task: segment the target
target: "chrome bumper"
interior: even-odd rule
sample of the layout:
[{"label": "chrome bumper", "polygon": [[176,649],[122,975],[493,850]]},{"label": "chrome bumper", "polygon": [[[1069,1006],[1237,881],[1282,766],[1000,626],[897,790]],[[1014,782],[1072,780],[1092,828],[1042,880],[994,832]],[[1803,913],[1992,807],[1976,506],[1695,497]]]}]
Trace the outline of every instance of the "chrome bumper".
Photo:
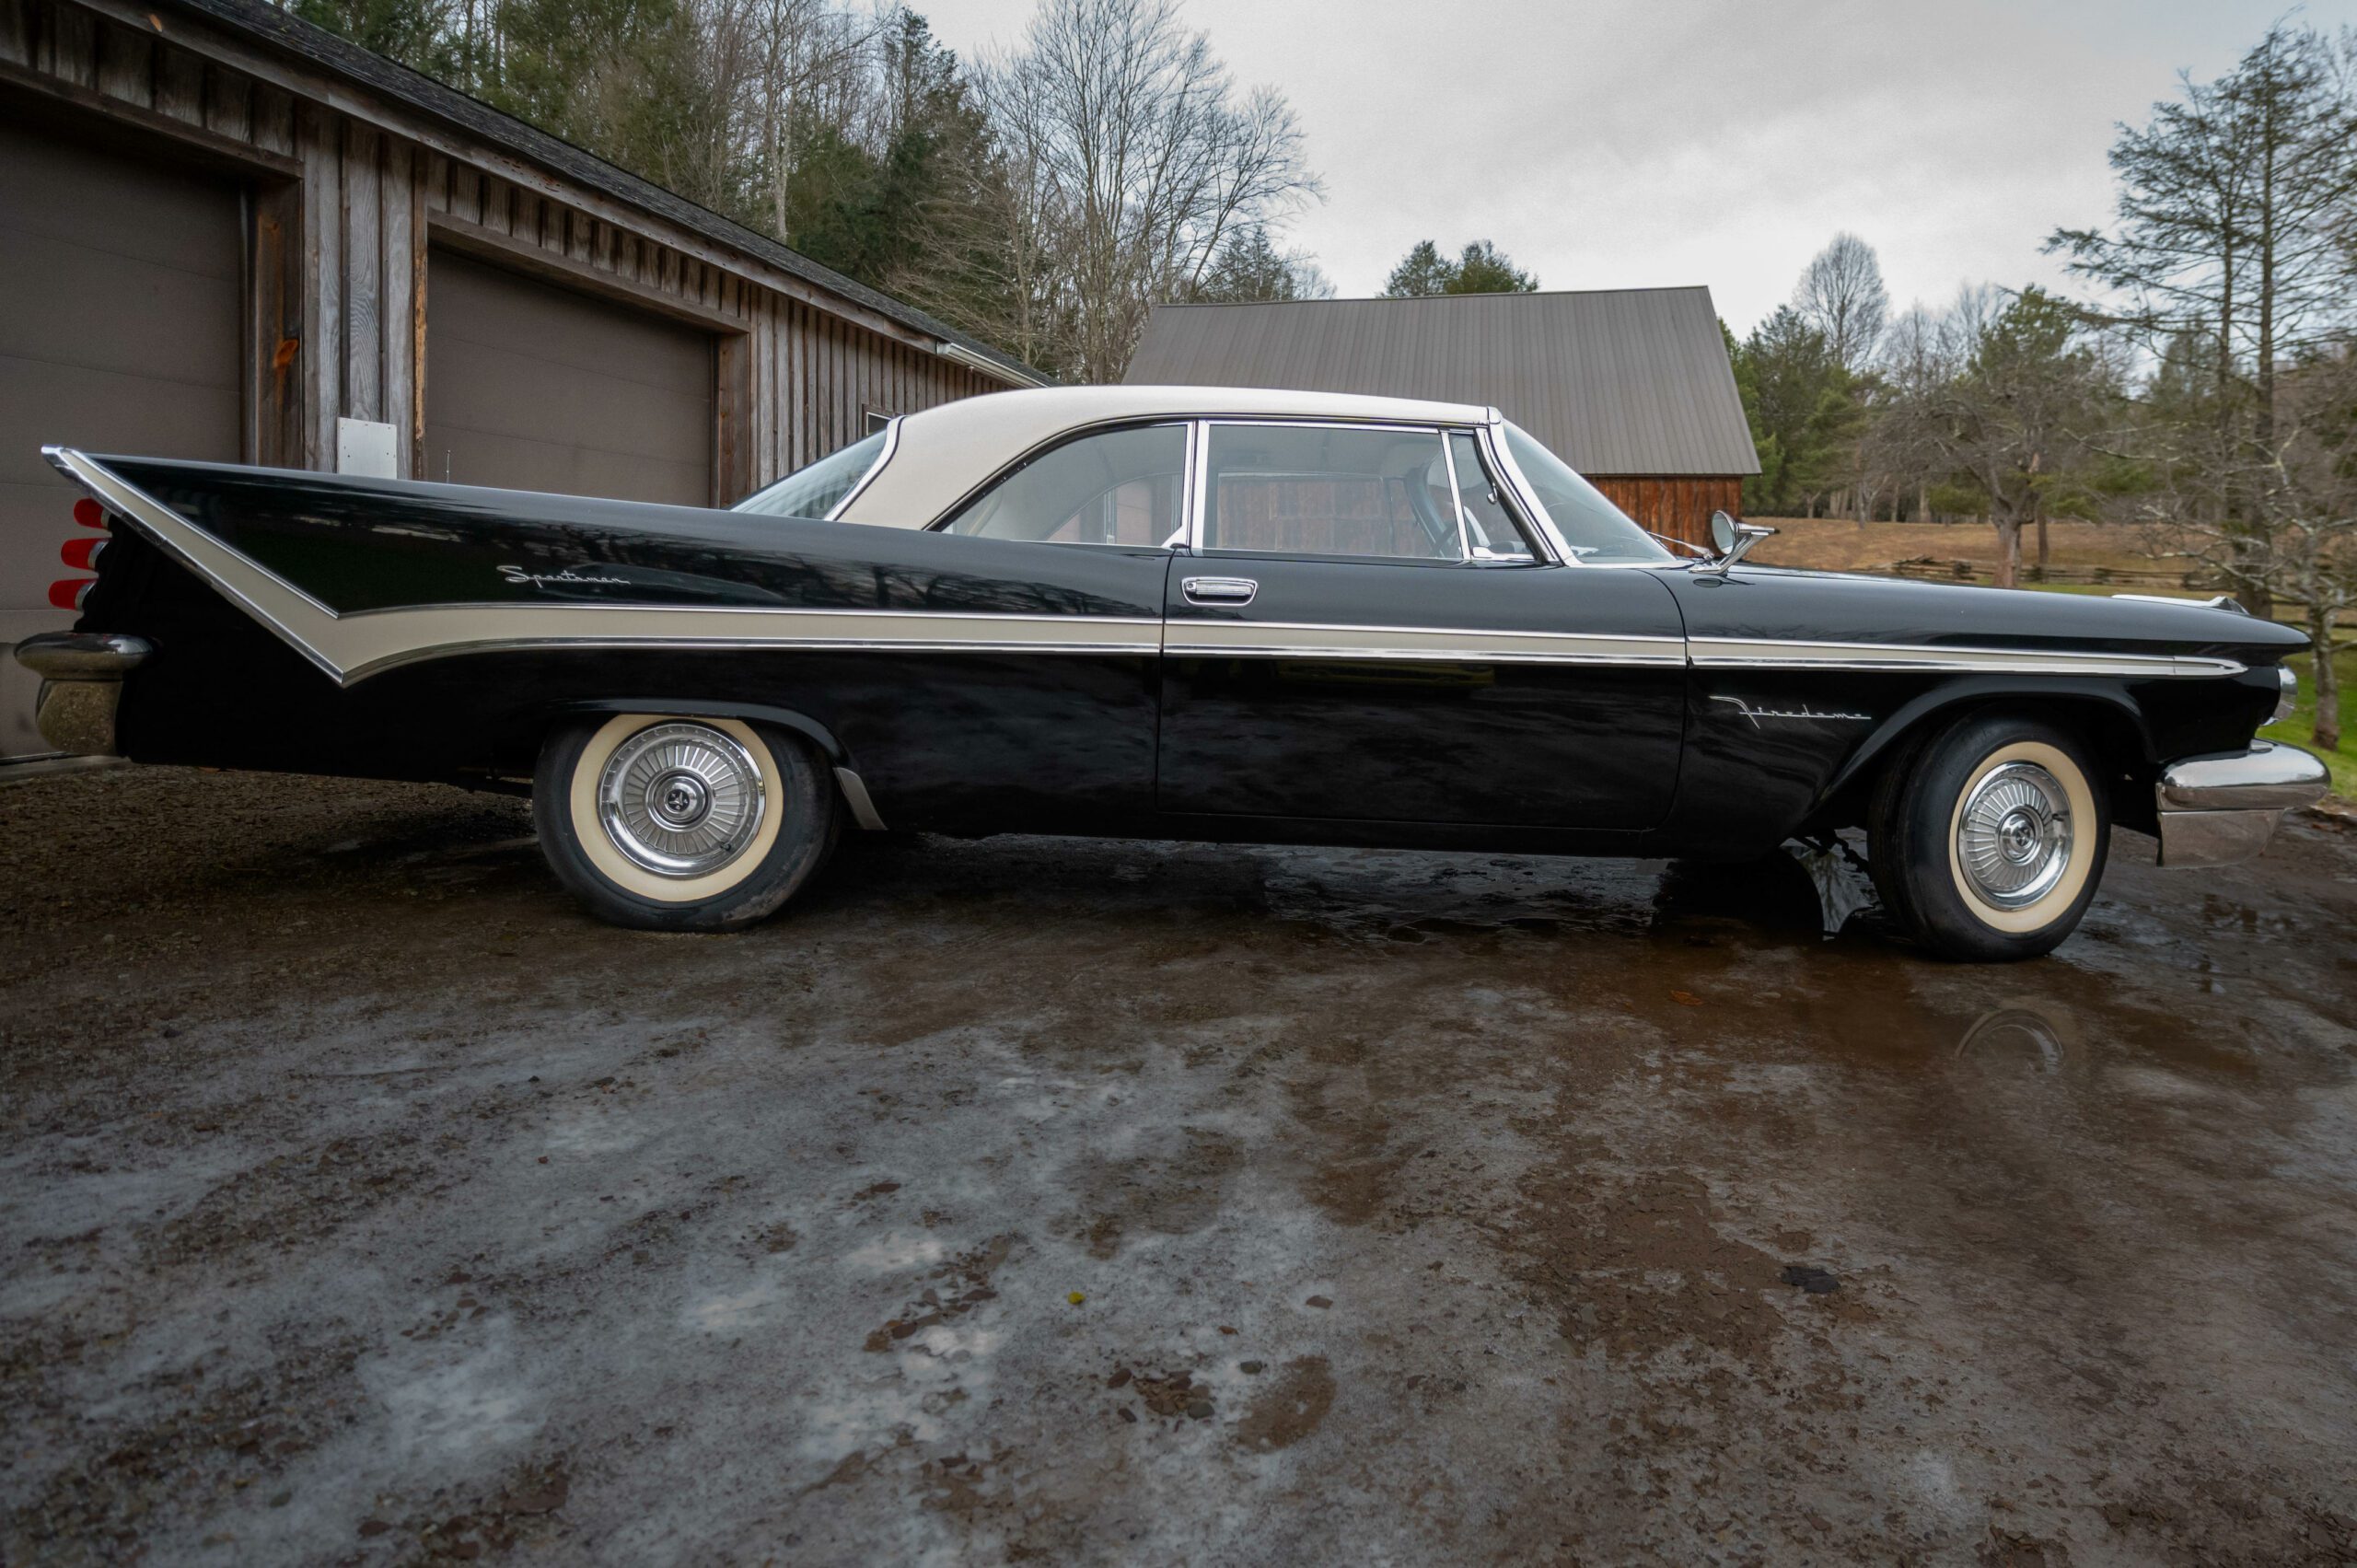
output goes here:
[{"label": "chrome bumper", "polygon": [[36,725],[44,739],[63,752],[74,755],[117,756],[115,717],[123,679],[153,652],[150,645],[137,637],[110,633],[42,633],[23,639],[15,646],[16,660],[42,678],[36,708]]},{"label": "chrome bumper", "polygon": [[2235,865],[2257,856],[2267,847],[2284,811],[2315,803],[2328,792],[2330,778],[2321,760],[2297,749],[2258,740],[2245,751],[2187,758],[2164,766],[2155,791],[2161,851],[2159,864],[2165,868]]}]

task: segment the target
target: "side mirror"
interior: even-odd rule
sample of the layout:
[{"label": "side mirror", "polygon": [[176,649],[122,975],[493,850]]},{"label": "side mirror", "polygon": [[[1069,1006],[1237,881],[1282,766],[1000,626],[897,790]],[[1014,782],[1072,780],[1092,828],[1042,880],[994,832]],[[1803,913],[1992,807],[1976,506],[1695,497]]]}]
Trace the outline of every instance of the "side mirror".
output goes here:
[{"label": "side mirror", "polygon": [[1777,530],[1772,528],[1739,521],[1723,510],[1716,510],[1710,518],[1710,530],[1717,559],[1694,567],[1697,574],[1724,576],[1759,541],[1773,535]]}]

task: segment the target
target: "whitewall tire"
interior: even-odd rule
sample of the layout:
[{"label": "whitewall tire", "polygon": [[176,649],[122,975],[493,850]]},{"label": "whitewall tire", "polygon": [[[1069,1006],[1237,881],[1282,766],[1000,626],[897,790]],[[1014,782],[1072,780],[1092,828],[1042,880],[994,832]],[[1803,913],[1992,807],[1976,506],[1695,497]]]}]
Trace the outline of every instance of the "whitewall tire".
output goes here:
[{"label": "whitewall tire", "polygon": [[1932,949],[1951,958],[1984,962],[2026,958],[2049,951],[2075,929],[2096,891],[2107,857],[2110,826],[2109,803],[2090,754],[2080,740],[2049,724],[1995,713],[1961,719],[1892,765],[1875,802],[1869,847],[1877,887],[1893,919]]},{"label": "whitewall tire", "polygon": [[534,814],[543,851],[562,883],[602,919],[644,930],[715,931],[745,925],[773,912],[819,867],[834,839],[836,801],[828,775],[800,737],[737,720],[653,714],[599,715],[563,726],[545,743],[534,781]]}]

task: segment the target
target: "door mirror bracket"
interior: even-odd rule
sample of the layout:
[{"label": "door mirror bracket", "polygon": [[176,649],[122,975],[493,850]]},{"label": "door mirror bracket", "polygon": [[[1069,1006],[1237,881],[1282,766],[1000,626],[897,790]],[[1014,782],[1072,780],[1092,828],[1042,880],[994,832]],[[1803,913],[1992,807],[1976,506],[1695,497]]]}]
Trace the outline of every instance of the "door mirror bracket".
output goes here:
[{"label": "door mirror bracket", "polygon": [[1693,567],[1695,574],[1723,576],[1761,540],[1777,533],[1774,528],[1738,521],[1723,509],[1712,513],[1710,527],[1713,544],[1717,553],[1715,559]]}]

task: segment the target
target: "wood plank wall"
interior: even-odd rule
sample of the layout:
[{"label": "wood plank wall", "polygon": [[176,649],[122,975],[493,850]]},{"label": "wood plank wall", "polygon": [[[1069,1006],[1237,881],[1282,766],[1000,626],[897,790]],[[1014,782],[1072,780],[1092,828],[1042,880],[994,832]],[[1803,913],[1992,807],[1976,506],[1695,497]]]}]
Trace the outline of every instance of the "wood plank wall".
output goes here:
[{"label": "wood plank wall", "polygon": [[1609,499],[1643,528],[1691,543],[1709,544],[1708,520],[1713,511],[1723,509],[1741,517],[1741,481],[1739,477],[1653,476],[1608,476],[1585,475]]},{"label": "wood plank wall", "polygon": [[265,80],[262,65],[193,21],[64,0],[0,0],[0,97],[52,119],[98,124],[136,145],[152,134],[175,156],[245,174],[253,191],[246,455],[250,461],[332,468],[339,415],[404,425],[403,472],[413,472],[424,440],[425,350],[431,327],[429,246],[445,243],[549,280],[692,322],[715,337],[715,503],[724,504],[864,435],[867,411],[899,414],[1004,387],[1004,382],[862,323],[856,305],[836,314],[822,289],[746,253],[714,259],[713,242],[645,215],[642,223],[617,216],[615,199],[584,191],[572,203],[525,182],[510,153],[452,148],[455,133],[437,128],[435,145],[385,128],[412,111],[394,104],[366,118],[332,107],[298,74]]}]

